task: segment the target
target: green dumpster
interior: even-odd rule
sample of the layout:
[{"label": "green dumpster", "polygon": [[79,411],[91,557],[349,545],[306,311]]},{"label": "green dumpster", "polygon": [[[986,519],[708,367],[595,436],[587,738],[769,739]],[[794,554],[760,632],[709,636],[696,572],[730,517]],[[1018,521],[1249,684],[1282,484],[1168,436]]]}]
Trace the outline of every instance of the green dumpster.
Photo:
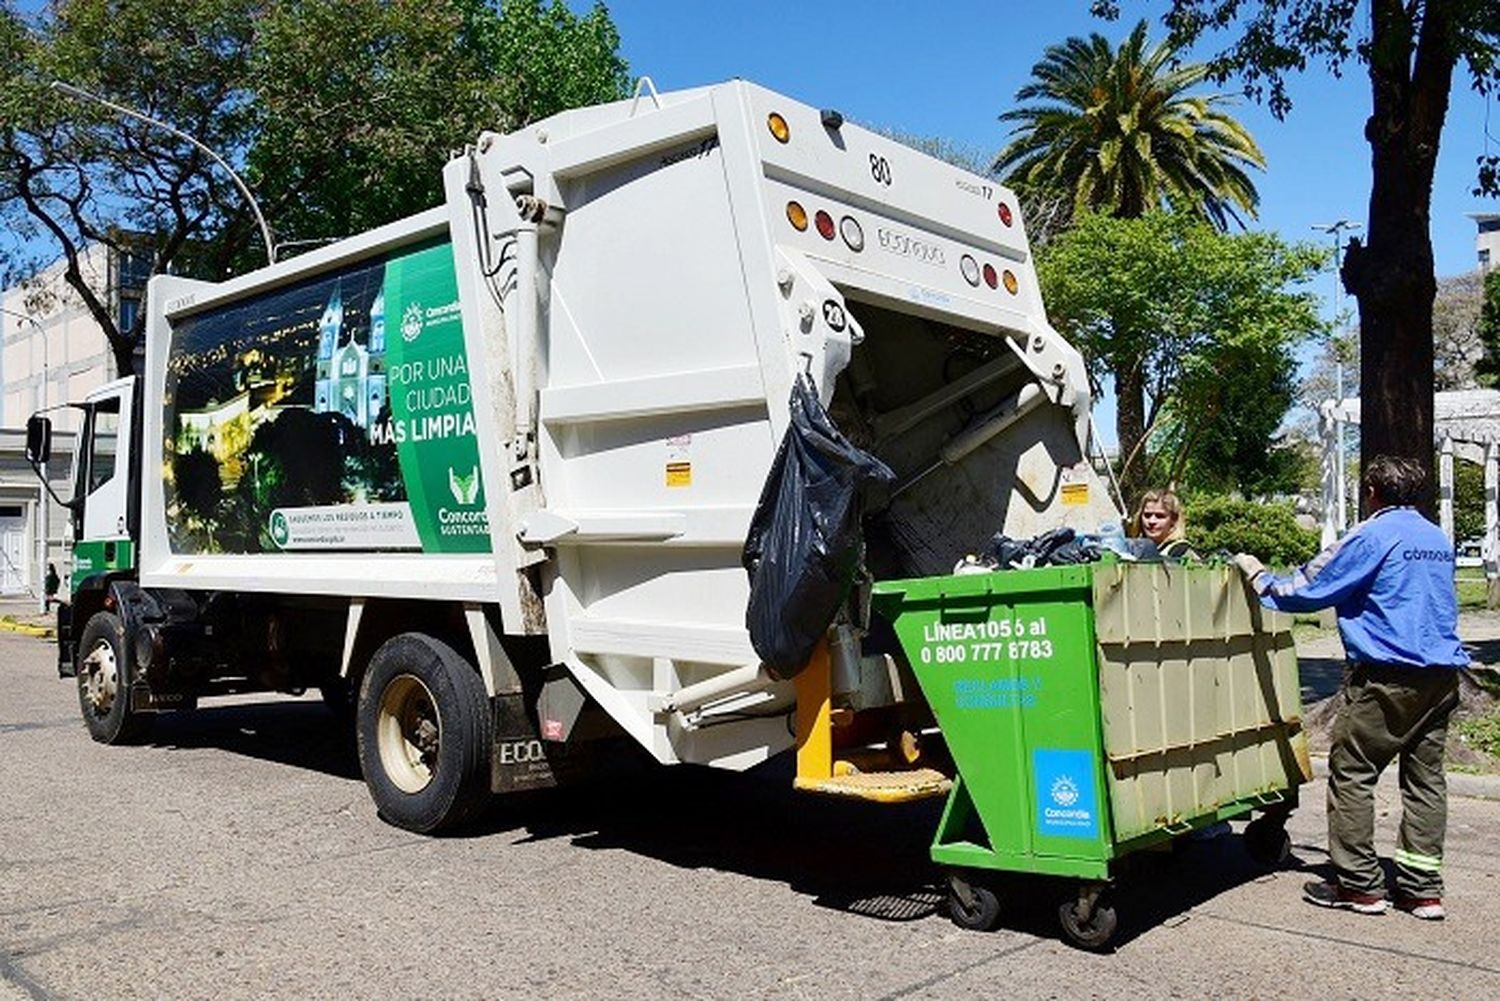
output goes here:
[{"label": "green dumpster", "polygon": [[964,927],[993,928],[1001,910],[1000,873],[1030,873],[1078,881],[1059,911],[1065,933],[1077,944],[1097,948],[1107,944],[1117,924],[1107,893],[1118,862],[1130,853],[1223,820],[1263,811],[1245,832],[1246,847],[1262,863],[1280,862],[1289,846],[1284,826],[1300,784],[1311,777],[1289,618],[1261,608],[1233,567],[1110,562],[880,583],[873,607],[892,624],[951,753],[957,774],[930,853],[950,874],[950,914]]}]

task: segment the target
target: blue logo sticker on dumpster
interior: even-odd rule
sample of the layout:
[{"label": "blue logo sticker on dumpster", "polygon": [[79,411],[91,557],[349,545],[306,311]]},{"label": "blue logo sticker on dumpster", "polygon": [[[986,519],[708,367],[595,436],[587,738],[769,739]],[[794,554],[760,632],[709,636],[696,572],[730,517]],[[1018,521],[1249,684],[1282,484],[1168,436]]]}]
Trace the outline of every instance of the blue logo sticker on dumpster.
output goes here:
[{"label": "blue logo sticker on dumpster", "polygon": [[1048,750],[1038,749],[1033,752],[1033,773],[1036,785],[1038,830],[1041,835],[1094,839],[1099,836],[1098,799],[1096,790],[1094,757],[1090,752],[1078,750]]}]

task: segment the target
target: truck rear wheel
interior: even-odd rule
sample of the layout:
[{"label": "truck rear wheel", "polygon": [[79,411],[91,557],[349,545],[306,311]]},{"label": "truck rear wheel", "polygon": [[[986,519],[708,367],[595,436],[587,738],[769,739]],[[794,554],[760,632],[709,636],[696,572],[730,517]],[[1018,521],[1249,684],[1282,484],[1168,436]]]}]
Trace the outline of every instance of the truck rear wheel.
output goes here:
[{"label": "truck rear wheel", "polygon": [[90,735],[95,741],[108,744],[123,744],[139,739],[149,725],[149,716],[130,710],[129,685],[125,657],[125,631],[120,617],[108,611],[99,611],[88,619],[78,643],[76,674],[81,713]]},{"label": "truck rear wheel", "polygon": [[364,778],[381,817],[398,827],[426,834],[457,825],[473,816],[488,798],[493,739],[493,722],[485,689],[477,671],[449,646],[423,633],[404,633],[385,642],[373,656],[363,678],[357,706],[358,751]]}]

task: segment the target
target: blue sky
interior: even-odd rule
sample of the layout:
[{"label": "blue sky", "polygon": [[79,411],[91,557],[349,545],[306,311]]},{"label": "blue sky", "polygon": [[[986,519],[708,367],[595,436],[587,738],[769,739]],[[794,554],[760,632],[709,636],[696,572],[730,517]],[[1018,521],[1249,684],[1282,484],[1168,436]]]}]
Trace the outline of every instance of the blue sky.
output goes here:
[{"label": "blue sky", "polygon": [[[811,104],[835,107],[853,119],[921,135],[943,136],[986,152],[1000,149],[1006,134],[996,116],[1008,107],[1045,47],[1068,36],[1096,30],[1117,41],[1140,16],[1158,17],[1165,3],[1124,0],[1121,22],[1102,22],[1088,16],[1088,0],[917,3],[874,0],[847,2],[615,0],[609,4],[632,73],[651,76],[659,89],[678,89],[742,76]],[[1270,169],[1256,178],[1263,199],[1259,225],[1295,239],[1314,238],[1309,225],[1341,218],[1365,221],[1369,188],[1369,149],[1361,134],[1371,101],[1362,66],[1352,65],[1340,80],[1319,66],[1292,81],[1293,111],[1283,123],[1247,100],[1236,111],[1265,149]],[[1485,149],[1486,103],[1460,79],[1455,85],[1433,198],[1433,237],[1439,275],[1454,274],[1474,267],[1474,226],[1464,213],[1479,210],[1500,211],[1500,201],[1472,197],[1475,158]],[[1500,152],[1500,102],[1489,100],[1490,152]]]},{"label": "blue sky", "polygon": [[[1123,0],[1121,22],[1102,22],[1088,15],[1088,0],[982,2],[958,0],[937,4],[876,0],[827,2],[667,0],[615,0],[609,3],[632,74],[651,76],[660,90],[679,89],[742,76],[816,106],[836,108],[854,120],[918,135],[941,136],[988,154],[1002,147],[1007,133],[996,117],[1008,107],[1046,46],[1071,35],[1098,31],[1117,42],[1142,15],[1157,20],[1165,3]],[[1236,110],[1267,154],[1268,170],[1255,178],[1263,201],[1256,226],[1277,231],[1286,239],[1328,241],[1309,227],[1343,218],[1365,223],[1370,183],[1370,153],[1362,133],[1371,102],[1363,66],[1351,63],[1340,80],[1319,65],[1291,81],[1290,93],[1295,106],[1284,122],[1247,99]],[[1476,96],[1461,69],[1456,76],[1433,194],[1432,233],[1438,275],[1458,274],[1475,267],[1475,227],[1467,212],[1500,210],[1500,201],[1473,197],[1475,159],[1483,152],[1500,153],[1500,101]],[[1111,446],[1114,440],[1113,400],[1105,399],[1095,411],[1101,437]],[[1328,308],[1334,291],[1331,273],[1316,283]],[[1233,81],[1221,89],[1237,93],[1240,86]]]}]

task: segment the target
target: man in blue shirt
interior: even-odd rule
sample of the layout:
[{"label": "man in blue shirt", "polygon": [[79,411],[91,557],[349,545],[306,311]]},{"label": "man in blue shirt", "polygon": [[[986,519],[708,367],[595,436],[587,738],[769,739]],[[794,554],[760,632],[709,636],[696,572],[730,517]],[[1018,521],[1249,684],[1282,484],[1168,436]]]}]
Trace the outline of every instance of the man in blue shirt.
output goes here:
[{"label": "man in blue shirt", "polygon": [[1403,813],[1394,859],[1398,908],[1428,920],[1443,919],[1441,865],[1447,808],[1443,761],[1448,719],[1458,700],[1458,670],[1469,663],[1458,637],[1453,548],[1441,530],[1412,507],[1421,498],[1426,477],[1416,462],[1382,456],[1374,459],[1363,472],[1362,487],[1369,517],[1307,564],[1284,578],[1268,573],[1252,555],[1234,557],[1264,605],[1291,613],[1334,607],[1349,664],[1332,733],[1327,791],[1329,844],[1336,880],[1306,884],[1305,899],[1317,905],[1379,915],[1387,909],[1384,878],[1374,844],[1374,791],[1381,772],[1394,760],[1399,760]]}]

